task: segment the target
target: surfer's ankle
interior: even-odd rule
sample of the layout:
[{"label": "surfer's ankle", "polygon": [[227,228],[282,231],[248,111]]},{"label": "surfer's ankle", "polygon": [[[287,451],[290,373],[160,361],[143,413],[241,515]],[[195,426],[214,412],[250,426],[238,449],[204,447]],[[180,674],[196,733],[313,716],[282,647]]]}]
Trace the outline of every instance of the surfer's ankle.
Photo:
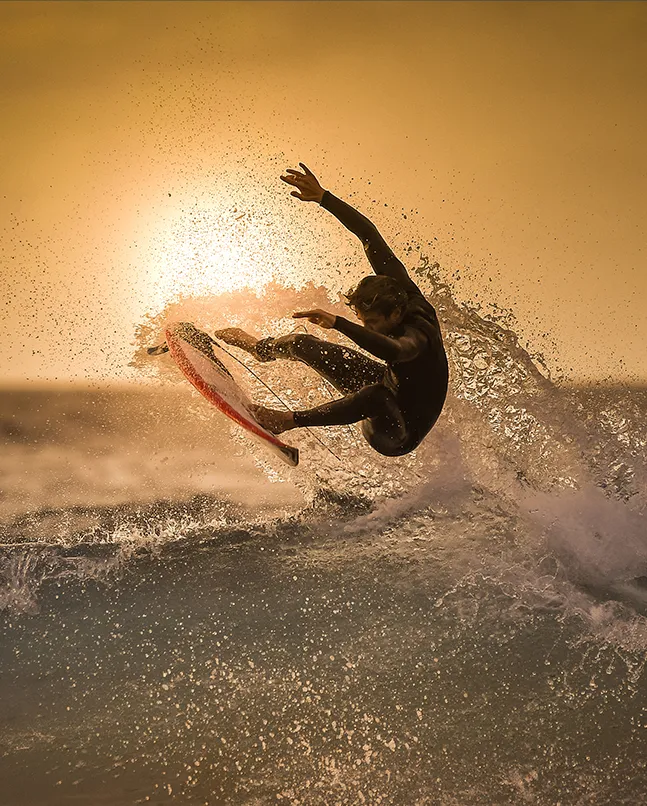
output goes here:
[{"label": "surfer's ankle", "polygon": [[297,427],[294,418],[293,412],[288,411],[286,412],[279,412],[280,416],[281,415],[277,424],[281,431],[277,430],[273,433],[279,434]]},{"label": "surfer's ankle", "polygon": [[272,353],[272,349],[274,340],[273,336],[257,340],[254,348],[253,355],[261,362],[267,362],[274,361],[275,357]]}]

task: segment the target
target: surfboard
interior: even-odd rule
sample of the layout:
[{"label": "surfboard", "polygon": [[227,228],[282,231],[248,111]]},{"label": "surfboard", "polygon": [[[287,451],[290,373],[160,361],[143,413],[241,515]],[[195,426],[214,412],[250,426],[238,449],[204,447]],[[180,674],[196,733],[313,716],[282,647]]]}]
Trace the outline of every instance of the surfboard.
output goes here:
[{"label": "surfboard", "polygon": [[[191,323],[181,322],[168,326],[165,330],[166,345],[171,356],[183,374],[196,390],[221,412],[242,427],[245,431],[291,466],[297,466],[299,459],[299,450],[289,445],[261,426],[250,411],[251,402],[217,354],[219,349],[217,343],[209,335],[198,329]],[[149,349],[150,355],[165,352],[163,344],[158,347]]]}]

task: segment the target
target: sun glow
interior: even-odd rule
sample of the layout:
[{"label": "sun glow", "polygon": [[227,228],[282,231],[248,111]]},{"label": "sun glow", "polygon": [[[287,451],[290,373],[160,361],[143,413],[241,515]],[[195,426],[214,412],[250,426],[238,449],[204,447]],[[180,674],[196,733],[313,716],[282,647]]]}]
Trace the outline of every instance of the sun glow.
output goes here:
[{"label": "sun glow", "polygon": [[191,210],[180,213],[162,227],[157,227],[148,250],[148,297],[153,305],[160,306],[178,297],[216,295],[245,288],[258,291],[277,277],[285,277],[292,273],[281,253],[282,249],[269,214],[247,212],[236,207],[221,211],[196,207]]}]

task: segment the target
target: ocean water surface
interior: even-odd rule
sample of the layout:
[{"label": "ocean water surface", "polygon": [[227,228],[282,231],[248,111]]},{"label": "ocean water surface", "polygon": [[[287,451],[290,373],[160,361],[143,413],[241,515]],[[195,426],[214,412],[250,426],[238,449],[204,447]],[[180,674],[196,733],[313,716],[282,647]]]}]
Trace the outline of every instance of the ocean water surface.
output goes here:
[{"label": "ocean water surface", "polygon": [[[646,389],[558,386],[520,346],[512,328],[454,303],[445,289],[435,287],[453,369],[447,412],[413,456],[390,460],[370,453],[353,429],[327,429],[324,448],[305,431],[290,434],[303,453],[300,468],[289,469],[246,440],[191,389],[169,382],[174,368],[162,357],[156,381],[140,388],[6,388],[0,395],[0,599],[2,626],[0,653],[0,802],[14,806],[65,804],[382,804],[447,806],[641,804],[647,796],[647,536],[645,532]],[[291,403],[329,394],[302,367],[276,364],[258,369]],[[154,322],[142,329],[142,343],[153,336]]]}]

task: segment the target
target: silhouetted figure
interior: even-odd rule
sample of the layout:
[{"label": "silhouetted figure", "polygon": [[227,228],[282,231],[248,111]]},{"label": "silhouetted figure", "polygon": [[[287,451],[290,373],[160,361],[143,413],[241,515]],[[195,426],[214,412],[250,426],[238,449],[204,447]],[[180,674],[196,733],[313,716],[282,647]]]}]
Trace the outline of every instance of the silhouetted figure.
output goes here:
[{"label": "silhouetted figure", "polygon": [[376,276],[366,276],[346,298],[362,325],[320,309],[293,313],[294,318],[305,318],[322,328],[334,328],[381,361],[376,361],[353,350],[303,333],[259,340],[237,328],[228,328],[215,332],[218,338],[246,350],[262,362],[285,358],[304,362],[333,384],[345,397],[308,410],[286,412],[256,406],[254,413],[263,426],[277,434],[293,428],[338,425],[362,421],[362,431],[369,444],[379,453],[390,456],[403,455],[416,448],[435,423],[443,407],[448,387],[448,365],[435,309],[425,298],[375,227],[366,217],[322,187],[310,170],[301,162],[302,172],[290,169],[280,179],[298,189],[290,194],[303,201],[315,201],[330,212],[360,239]]}]

